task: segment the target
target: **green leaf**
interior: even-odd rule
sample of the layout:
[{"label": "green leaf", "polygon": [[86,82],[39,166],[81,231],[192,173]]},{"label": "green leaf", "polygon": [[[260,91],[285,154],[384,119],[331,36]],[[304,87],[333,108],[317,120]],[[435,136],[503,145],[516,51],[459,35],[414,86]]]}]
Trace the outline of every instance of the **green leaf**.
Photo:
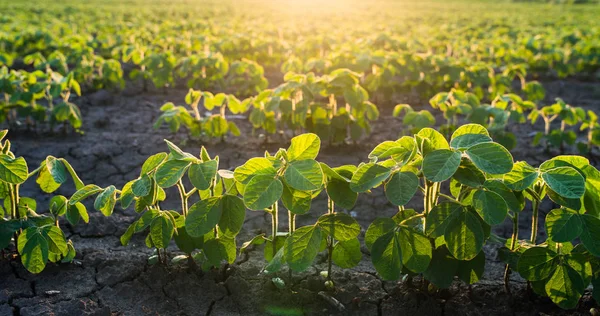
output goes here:
[{"label": "green leaf", "polygon": [[558,167],[542,173],[542,177],[545,182],[551,189],[564,198],[580,198],[585,192],[585,180],[581,174],[571,167]]},{"label": "green leaf", "polygon": [[399,172],[395,173],[385,185],[385,194],[388,200],[393,204],[399,206],[404,206],[410,201],[417,191],[419,186],[419,179],[414,173],[410,172]]},{"label": "green leaf", "polygon": [[358,239],[353,239],[343,242],[341,241],[335,244],[333,248],[332,257],[333,262],[338,266],[342,268],[346,269],[354,267],[359,264],[362,258],[362,253],[360,249],[360,243]]},{"label": "green leaf", "polygon": [[578,237],[582,233],[583,227],[579,214],[574,211],[565,209],[554,209],[546,217],[545,225],[548,236],[553,242],[568,242]]},{"label": "green leaf", "polygon": [[232,238],[236,236],[242,228],[245,218],[245,214],[246,210],[243,201],[239,197],[231,195],[222,195],[221,203],[222,213],[219,222],[218,221],[219,228],[225,236]]},{"label": "green leaf", "polygon": [[383,182],[390,174],[390,169],[380,165],[372,163],[368,163],[360,166],[353,175],[351,180],[350,187],[353,191],[358,193],[365,192],[377,186]]},{"label": "green leaf", "polygon": [[116,202],[116,188],[111,185],[103,190],[97,197],[94,203],[94,208],[99,211],[105,216],[110,216],[114,209]]},{"label": "green leaf", "polygon": [[67,178],[67,172],[63,163],[59,160],[52,156],[48,156],[46,159],[46,167],[53,179],[56,183],[61,184],[65,182]]},{"label": "green leaf", "polygon": [[348,210],[353,208],[356,202],[358,197],[358,193],[354,192],[351,188],[349,182],[345,180],[339,180],[335,178],[328,181],[326,185],[326,190],[328,195],[335,204],[340,207],[344,209]]},{"label": "green leaf", "polygon": [[459,204],[454,202],[442,202],[432,208],[427,217],[425,229],[426,234],[432,238],[436,238],[444,235],[448,227],[453,221],[454,219],[458,218],[463,211],[463,207]]},{"label": "green leaf", "polygon": [[476,257],[471,260],[465,261],[460,262],[457,273],[459,278],[463,281],[468,284],[473,284],[477,282],[482,278],[485,268],[485,254],[482,250]]},{"label": "green leaf", "polygon": [[313,191],[321,188],[323,184],[323,173],[320,164],[316,161],[312,159],[307,159],[303,160],[299,160],[293,161],[288,165],[284,174],[284,179],[289,186],[295,189],[303,191]]},{"label": "green leaf", "polygon": [[557,261],[557,254],[547,248],[541,247],[533,247],[524,251],[519,258],[517,266],[517,270],[522,277],[530,281],[540,281],[546,279],[551,276],[551,275],[555,269]]},{"label": "green leaf", "polygon": [[545,289],[548,296],[555,304],[564,309],[571,309],[576,307],[585,289],[585,285],[580,275],[573,268],[568,265],[563,263],[558,265],[556,269],[546,284]]},{"label": "green leaf", "polygon": [[78,224],[79,220],[83,219],[84,222],[87,223],[89,222],[89,215],[86,208],[82,203],[79,202],[71,206],[70,203],[67,207],[67,210],[65,216],[69,223],[74,226],[74,225]]},{"label": "green leaf", "polygon": [[516,194],[507,187],[501,180],[496,179],[487,180],[484,184],[484,188],[488,190],[496,193],[501,196],[510,210],[514,212],[520,212],[524,208],[525,204],[523,197],[522,199],[522,194],[520,194],[521,198],[518,198]]},{"label": "green leaf", "polygon": [[319,137],[315,134],[310,133],[306,133],[292,138],[290,147],[287,151],[289,161],[301,160],[310,159],[315,159],[319,153],[321,142]]},{"label": "green leaf", "polygon": [[464,150],[478,144],[492,142],[492,138],[487,135],[479,134],[464,134],[451,139],[450,145],[453,149]]},{"label": "green leaf", "polygon": [[486,180],[485,175],[468,159],[462,157],[460,166],[454,174],[453,178],[463,185],[474,188],[478,188],[484,184]]},{"label": "green leaf", "polygon": [[152,179],[146,174],[144,174],[138,179],[133,182],[131,188],[133,194],[137,197],[141,197],[145,196],[149,194],[152,188],[152,183],[153,185]]},{"label": "green leaf", "polygon": [[402,262],[406,268],[415,273],[420,273],[426,271],[432,258],[432,246],[430,240],[424,235],[418,232],[408,229],[402,229],[396,233],[401,252]]},{"label": "green leaf", "polygon": [[365,234],[365,245],[370,252],[372,247],[372,246],[377,239],[383,235],[389,232],[397,226],[396,222],[390,218],[377,218],[370,224]]},{"label": "green leaf", "polygon": [[473,146],[467,149],[466,153],[472,161],[481,171],[492,174],[505,174],[511,171],[513,167],[513,158],[509,151],[501,145],[493,142],[489,142],[487,143],[481,143]]},{"label": "green leaf", "polygon": [[360,233],[361,228],[357,221],[349,215],[341,213],[324,214],[319,218],[317,223],[326,234],[331,236],[335,239],[339,241],[347,241],[352,239],[357,238]]},{"label": "green leaf", "polygon": [[49,203],[49,209],[50,213],[56,217],[61,216],[65,214],[67,210],[67,198],[61,195],[57,195],[52,197]]},{"label": "green leaf", "polygon": [[210,263],[215,266],[220,266],[221,261],[225,261],[230,264],[234,262],[237,254],[236,249],[235,239],[232,239],[224,237],[208,240],[204,245],[204,251]]},{"label": "green leaf", "polygon": [[489,137],[490,135],[487,129],[481,125],[477,124],[466,124],[457,128],[454,132],[451,137],[451,141],[452,141],[458,137],[465,135],[480,135],[487,136]]},{"label": "green leaf", "polygon": [[212,197],[207,199],[201,200],[194,204],[190,207],[188,215],[185,220],[185,224],[186,230],[191,237],[200,237],[213,230],[214,227],[219,223],[222,213],[221,197]]},{"label": "green leaf", "polygon": [[20,234],[18,240],[18,251],[21,257],[21,261],[24,267],[30,272],[36,274],[42,272],[44,269],[48,260],[49,252],[48,242],[42,234],[41,230],[36,227],[29,227]]},{"label": "green leaf", "polygon": [[93,184],[89,184],[78,190],[74,193],[69,201],[69,205],[73,205],[79,202],[88,197],[101,192],[105,190],[98,186]]},{"label": "green leaf", "polygon": [[205,162],[197,164],[192,164],[189,169],[188,175],[189,179],[193,186],[199,190],[204,190],[208,189],[212,183],[213,179],[217,175],[218,162],[215,160],[210,160]]},{"label": "green leaf", "polygon": [[170,160],[159,166],[156,172],[155,178],[158,185],[163,188],[167,188],[175,185],[182,177],[191,163],[187,161],[181,160]]},{"label": "green leaf", "polygon": [[417,141],[418,147],[421,150],[422,156],[426,156],[431,152],[435,150],[444,149],[449,149],[450,147],[445,137],[440,133],[434,129],[430,128],[423,128],[417,133],[415,137]]},{"label": "green leaf", "polygon": [[312,194],[309,192],[301,191],[290,188],[289,186],[284,184],[282,193],[281,200],[285,208],[294,214],[299,215],[305,214],[310,211],[312,200]]},{"label": "green leaf", "polygon": [[321,229],[316,225],[314,226],[306,226],[296,229],[287,239],[284,248],[284,252],[285,260],[293,271],[300,272],[306,270],[313,262],[319,250],[322,238],[321,233]]},{"label": "green leaf", "polygon": [[482,250],[484,239],[484,232],[479,219],[473,213],[463,211],[460,215],[453,219],[447,226],[444,236],[445,241],[449,251],[457,260],[471,260]]},{"label": "green leaf", "polygon": [[399,280],[402,269],[401,251],[397,235],[394,231],[390,231],[377,239],[373,244],[371,248],[371,260],[377,272],[383,280]]},{"label": "green leaf", "polygon": [[502,197],[498,194],[494,192],[490,191],[482,190],[477,190],[474,194],[472,200],[472,204],[478,214],[482,217],[484,221],[490,225],[498,225],[504,222],[508,212],[508,208],[506,203]]},{"label": "green leaf", "polygon": [[281,181],[269,175],[260,175],[252,178],[246,186],[244,193],[243,200],[246,207],[252,210],[262,210],[271,206],[279,200],[283,192],[283,185]]},{"label": "green leaf", "polygon": [[61,256],[65,256],[68,252],[68,248],[64,233],[62,231],[59,227],[53,225],[49,225],[42,228],[42,235],[45,237],[48,244],[48,250],[52,253]]},{"label": "green leaf", "polygon": [[168,155],[167,154],[163,152],[164,153],[160,153],[153,155],[146,159],[146,160],[142,166],[140,174],[141,175],[147,174],[153,171],[166,159]]},{"label": "green leaf", "polygon": [[274,178],[277,172],[273,165],[272,161],[266,158],[259,157],[255,157],[250,159],[245,163],[241,166],[236,168],[234,172],[234,176],[235,180],[243,184],[247,184],[253,177],[260,175],[266,175],[270,176]]},{"label": "green leaf", "polygon": [[588,214],[580,215],[583,228],[580,238],[581,241],[587,250],[593,255],[600,258],[600,219],[594,216]]},{"label": "green leaf", "polygon": [[459,167],[461,160],[461,154],[458,152],[446,149],[440,149],[431,152],[424,157],[423,164],[423,175],[429,180],[433,182],[441,182],[447,180],[452,177]]},{"label": "green leaf", "polygon": [[0,180],[12,184],[20,184],[24,182],[28,177],[28,169],[26,161],[23,157],[13,158],[7,155],[3,154],[0,157]]},{"label": "green leaf", "polygon": [[17,232],[21,228],[21,224],[20,220],[6,220],[0,216],[0,250],[8,247],[15,232]]},{"label": "green leaf", "polygon": [[162,249],[167,248],[170,242],[174,232],[174,227],[173,223],[167,214],[161,213],[152,220],[150,227],[150,236],[155,247]]},{"label": "green leaf", "polygon": [[528,188],[530,188],[533,184],[539,177],[539,172],[535,168],[531,167],[528,163],[523,161],[519,161],[514,164],[512,170],[504,175],[503,180],[507,187],[512,190],[519,191],[523,191]]},{"label": "green leaf", "polygon": [[423,274],[424,278],[430,281],[431,283],[440,288],[448,288],[452,283],[460,262],[451,256],[447,248],[443,246],[440,246],[433,251],[432,255],[432,259],[428,268]]}]

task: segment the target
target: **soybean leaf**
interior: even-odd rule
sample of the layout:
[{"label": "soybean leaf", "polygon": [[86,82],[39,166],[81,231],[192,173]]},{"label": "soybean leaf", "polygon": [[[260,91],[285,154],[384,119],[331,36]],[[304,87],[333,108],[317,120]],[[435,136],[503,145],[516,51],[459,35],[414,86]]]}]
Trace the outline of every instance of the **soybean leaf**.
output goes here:
[{"label": "soybean leaf", "polygon": [[299,228],[292,233],[286,240],[284,248],[284,254],[285,260],[291,269],[298,272],[306,270],[313,262],[319,250],[321,242],[321,227],[314,225],[316,226],[306,226]]},{"label": "soybean leaf", "polygon": [[410,229],[402,229],[397,233],[397,237],[401,252],[402,262],[407,269],[415,273],[420,273],[426,271],[430,263],[432,256],[432,248],[430,240],[425,235]]},{"label": "soybean leaf", "polygon": [[453,137],[450,143],[451,148],[462,150],[467,149],[473,146],[481,143],[492,142],[492,138],[487,135],[481,134],[463,134],[456,137]]},{"label": "soybean leaf", "polygon": [[485,143],[482,143],[469,147],[465,152],[471,160],[481,171],[492,174],[505,174],[511,171],[513,167],[513,158],[509,151],[501,145],[493,142],[489,142]]},{"label": "soybean leaf", "polygon": [[368,163],[360,166],[353,175],[351,180],[350,187],[353,191],[358,193],[365,192],[377,186],[383,182],[389,176],[391,171],[389,168],[373,163]]},{"label": "soybean leaf", "polygon": [[582,233],[583,227],[579,214],[574,211],[565,209],[556,209],[547,214],[545,223],[548,236],[553,242],[568,242],[578,237]]},{"label": "soybean leaf", "polygon": [[573,268],[566,264],[562,263],[557,266],[552,275],[546,284],[545,289],[548,296],[555,304],[564,309],[572,309],[577,305],[585,289],[585,285],[581,277]]},{"label": "soybean leaf", "polygon": [[441,182],[449,179],[457,170],[461,161],[461,154],[458,152],[446,149],[440,149],[431,152],[424,157],[423,164],[423,174],[429,181],[436,182]]},{"label": "soybean leaf", "polygon": [[423,128],[414,136],[417,141],[418,147],[420,149],[422,156],[425,156],[431,152],[435,150],[442,149],[449,149],[450,147],[445,137],[440,133],[434,129],[430,128]]},{"label": "soybean leaf", "polygon": [[317,224],[326,234],[331,236],[335,239],[339,241],[347,241],[356,238],[360,233],[361,228],[357,221],[349,215],[341,213],[333,213],[331,214],[325,214],[319,218]]},{"label": "soybean leaf", "polygon": [[167,188],[175,185],[182,177],[187,170],[191,163],[187,161],[181,160],[170,160],[159,166],[156,172],[155,178],[158,185],[163,188]]},{"label": "soybean leaf", "polygon": [[425,229],[426,234],[432,238],[436,238],[444,235],[449,225],[454,219],[458,218],[463,211],[463,207],[459,204],[454,202],[442,202],[432,208],[427,217]]},{"label": "soybean leaf", "polygon": [[273,167],[273,163],[269,159],[260,157],[256,157],[250,159],[245,163],[241,166],[237,167],[234,172],[234,176],[235,180],[243,184],[247,184],[253,177],[260,175],[267,175],[275,177],[277,170]]},{"label": "soybean leaf", "polygon": [[585,180],[581,174],[571,167],[558,167],[542,173],[542,177],[547,185],[554,191],[561,196],[567,198],[579,198],[585,193]]},{"label": "soybean leaf", "polygon": [[323,181],[323,173],[320,164],[316,161],[312,159],[306,159],[302,160],[297,160],[292,162],[288,165],[284,174],[284,179],[289,186],[295,189],[303,191],[313,191],[321,188]]},{"label": "soybean leaf", "polygon": [[199,190],[204,190],[208,189],[212,183],[213,179],[217,175],[218,162],[215,160],[210,160],[205,162],[197,164],[192,164],[189,169],[188,175],[189,179],[193,186]]},{"label": "soybean leaf", "polygon": [[174,227],[173,223],[169,217],[163,213],[161,213],[152,220],[150,227],[150,236],[155,247],[162,249],[167,248],[170,242],[174,232]]},{"label": "soybean leaf", "polygon": [[248,183],[244,191],[243,201],[247,208],[254,210],[262,210],[271,206],[276,202],[277,202],[282,195],[283,191],[283,186],[281,181],[269,175],[260,175],[252,178]]},{"label": "soybean leaf", "polygon": [[20,184],[24,182],[28,177],[28,168],[25,160],[23,157],[13,158],[3,153],[0,157],[0,180],[12,184]]},{"label": "soybean leaf", "polygon": [[163,152],[164,153],[160,153],[153,155],[146,159],[146,160],[142,166],[140,174],[140,176],[146,174],[147,174],[153,171],[166,159],[168,155],[167,154]]},{"label": "soybean leaf", "polygon": [[547,248],[541,247],[533,247],[524,251],[519,258],[517,266],[517,270],[522,277],[530,281],[540,281],[546,279],[551,276],[556,267],[557,259],[557,254]]},{"label": "soybean leaf", "polygon": [[70,203],[67,207],[67,210],[65,216],[69,223],[74,226],[74,225],[78,224],[79,220],[83,220],[86,223],[90,222],[89,221],[89,215],[86,208],[82,203],[79,202],[71,206]]},{"label": "soybean leaf", "polygon": [[588,251],[593,255],[600,258],[600,219],[594,216],[588,214],[584,214],[580,216],[583,227],[582,232],[580,236],[580,240]]},{"label": "soybean leaf", "polygon": [[410,172],[399,172],[395,173],[385,185],[385,194],[388,200],[393,204],[399,206],[403,206],[407,204],[412,198],[415,194],[418,189],[419,185],[419,179],[414,173]]},{"label": "soybean leaf", "polygon": [[315,134],[310,133],[306,133],[292,138],[290,147],[287,151],[289,161],[308,159],[315,159],[318,155],[321,143],[320,138]]},{"label": "soybean leaf", "polygon": [[201,200],[194,204],[190,207],[188,215],[185,220],[185,226],[188,233],[191,237],[200,237],[210,232],[218,224],[222,214],[222,210],[221,197],[212,197],[207,199]]},{"label": "soybean leaf", "polygon": [[474,194],[472,200],[472,204],[478,214],[482,217],[484,221],[490,225],[497,225],[502,223],[506,217],[508,212],[508,208],[506,203],[502,197],[498,194],[494,192],[490,191],[482,190],[477,190]]},{"label": "soybean leaf", "polygon": [[74,193],[69,201],[69,205],[73,205],[90,196],[98,193],[103,191],[103,189],[102,188],[98,186],[93,184],[89,184],[78,190]]},{"label": "soybean leaf", "polygon": [[105,216],[110,216],[114,209],[116,202],[116,188],[111,185],[103,190],[97,197],[94,203],[94,208],[99,211]]},{"label": "soybean leaf", "polygon": [[294,214],[299,215],[305,214],[310,211],[312,200],[312,195],[310,192],[295,190],[284,183],[282,193],[281,200],[285,208]]},{"label": "soybean leaf", "polygon": [[453,257],[445,246],[440,246],[433,251],[431,263],[428,268],[423,274],[424,278],[430,281],[431,283],[440,288],[448,288],[452,283],[460,262]]},{"label": "soybean leaf", "polygon": [[68,252],[68,248],[64,233],[62,231],[59,227],[53,225],[43,226],[41,233],[45,237],[48,244],[48,250],[52,253],[61,256],[65,256]]},{"label": "soybean leaf", "polygon": [[243,201],[239,197],[231,195],[222,195],[221,203],[222,213],[219,222],[218,221],[219,228],[225,236],[233,238],[238,234],[241,229],[245,219],[245,212],[246,210]]},{"label": "soybean leaf", "polygon": [[236,248],[235,239],[225,237],[222,237],[209,240],[204,244],[204,251],[210,263],[214,266],[219,266],[221,263],[221,261],[225,261],[231,264],[235,261],[237,248]]},{"label": "soybean leaf", "polygon": [[460,262],[457,273],[459,278],[463,281],[468,284],[473,284],[479,281],[482,277],[484,272],[485,266],[485,253],[482,251],[474,258],[470,260]]},{"label": "soybean leaf", "polygon": [[383,280],[395,280],[399,279],[402,269],[401,251],[398,239],[396,234],[394,231],[390,231],[377,239],[373,244],[371,248],[371,260],[376,270]]},{"label": "soybean leaf", "polygon": [[48,156],[45,161],[47,170],[48,170],[53,179],[56,183],[61,184],[65,182],[67,178],[67,172],[63,163],[58,159],[52,156]]},{"label": "soybean leaf", "polygon": [[328,195],[334,203],[344,209],[352,209],[354,206],[358,197],[358,193],[354,192],[350,187],[350,183],[348,181],[335,179],[332,179],[326,183],[326,190]]},{"label": "soybean leaf", "polygon": [[146,174],[144,174],[138,179],[133,182],[131,186],[132,193],[137,197],[142,197],[147,195],[150,193],[152,185],[153,185],[152,179]]},{"label": "soybean leaf", "polygon": [[525,207],[525,202],[522,194],[517,195],[506,186],[501,180],[496,179],[487,180],[484,184],[484,187],[488,190],[496,193],[501,196],[504,201],[509,209],[514,212],[519,212]]},{"label": "soybean leaf", "polygon": [[512,170],[504,175],[503,180],[507,187],[513,190],[518,191],[522,191],[532,186],[534,182],[539,178],[539,172],[535,168],[531,167],[528,163],[523,161],[519,161],[514,164]]},{"label": "soybean leaf", "polygon": [[23,266],[30,272],[35,274],[43,271],[48,260],[49,254],[48,243],[39,228],[35,227],[29,227],[20,234],[18,240],[18,251],[20,255]]},{"label": "soybean leaf", "polygon": [[471,260],[481,251],[485,237],[483,228],[477,216],[472,213],[464,210],[460,215],[451,220],[451,221],[448,225],[444,234],[444,238],[449,251],[457,260]]},{"label": "soybean leaf", "polygon": [[377,239],[383,235],[389,232],[397,226],[396,222],[390,218],[377,218],[370,224],[365,234],[365,245],[370,252],[372,247],[372,246]]},{"label": "soybean leaf", "polygon": [[355,267],[361,261],[362,257],[362,253],[360,249],[360,244],[359,240],[355,238],[347,241],[341,241],[335,244],[333,248],[332,257],[333,262],[338,266],[345,269]]}]

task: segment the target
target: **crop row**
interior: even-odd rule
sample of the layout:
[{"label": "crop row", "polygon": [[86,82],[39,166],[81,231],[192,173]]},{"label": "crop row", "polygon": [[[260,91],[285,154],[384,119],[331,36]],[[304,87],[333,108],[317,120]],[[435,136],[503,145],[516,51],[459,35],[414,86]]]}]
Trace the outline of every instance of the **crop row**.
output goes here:
[{"label": "crop row", "polygon": [[[13,156],[8,139],[0,147],[0,195],[4,200],[0,225],[0,248],[16,251],[24,267],[32,273],[42,272],[48,262],[70,262],[76,255],[76,248],[60,229],[65,219],[71,225],[90,220],[84,200],[95,197],[93,208],[108,217],[118,205],[124,209],[131,207],[139,214],[120,239],[126,246],[134,234],[143,233],[148,247],[157,249],[148,262],[167,264],[169,259],[166,250],[173,241],[182,254],[173,258],[172,262],[187,261],[190,265],[208,269],[226,262],[231,263],[250,246],[264,245],[265,266],[262,273],[271,274],[277,286],[285,286],[285,280],[276,277],[285,266],[292,272],[303,271],[312,265],[318,253],[327,252],[328,269],[321,274],[328,289],[336,288],[331,271],[333,265],[350,269],[362,260],[359,237],[363,228],[347,211],[354,208],[358,195],[382,189],[388,201],[399,208],[393,218],[377,218],[365,231],[364,242],[377,273],[385,280],[423,278],[423,285],[432,289],[449,287],[456,277],[469,284],[479,281],[485,269],[484,244],[500,242],[499,257],[506,263],[505,284],[508,292],[511,271],[518,272],[538,295],[547,296],[561,308],[574,308],[590,283],[594,285],[593,296],[598,300],[600,256],[600,172],[581,156],[558,156],[534,167],[523,161],[515,162],[507,149],[494,141],[482,125],[468,124],[456,129],[448,140],[440,133],[430,128],[423,128],[415,134],[379,144],[368,154],[368,162],[357,165],[329,166],[317,160],[322,140],[315,134],[304,134],[294,137],[289,148],[250,159],[233,170],[219,169],[219,157],[211,157],[203,146],[198,157],[183,151],[167,140],[168,151],[150,156],[142,165],[140,175],[120,188],[84,184],[66,160],[49,156],[32,172],[24,158]],[[242,229],[247,210],[265,212],[271,217],[271,233],[259,235],[247,241],[238,249],[236,237]],[[53,195],[47,208],[38,206],[34,198],[20,196],[19,186],[33,178],[44,192],[53,193],[64,183],[73,180],[77,191],[72,196]],[[538,237],[539,205],[548,198],[557,206],[545,218],[546,241],[541,242]],[[177,187],[179,207],[165,210],[160,204],[167,199],[165,188]],[[494,234],[492,228],[508,220],[513,223],[512,237],[505,239]],[[310,212],[323,212],[316,222],[296,228],[296,218]],[[519,217],[530,216],[533,223],[530,237],[519,233]],[[317,210],[310,206],[314,199],[327,198],[327,210]],[[279,215],[287,210],[289,222],[287,231],[280,231]],[[410,209],[404,206],[417,199],[422,201],[422,208]]]}]

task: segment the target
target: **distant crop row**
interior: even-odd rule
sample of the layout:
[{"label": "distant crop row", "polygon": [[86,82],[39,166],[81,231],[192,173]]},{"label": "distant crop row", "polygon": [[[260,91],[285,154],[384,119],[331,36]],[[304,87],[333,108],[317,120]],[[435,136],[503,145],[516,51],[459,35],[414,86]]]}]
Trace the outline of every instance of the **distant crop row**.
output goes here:
[{"label": "distant crop row", "polygon": [[[219,169],[219,157],[213,157],[202,147],[199,157],[185,152],[167,140],[169,151],[153,155],[144,162],[139,176],[121,187],[84,184],[66,160],[49,156],[34,170],[30,170],[24,158],[13,156],[8,139],[0,146],[0,196],[4,201],[0,223],[0,247],[15,250],[26,269],[35,274],[43,271],[48,262],[70,262],[76,255],[76,248],[61,230],[61,225],[88,222],[89,216],[83,200],[95,197],[93,208],[108,217],[116,207],[133,208],[139,216],[121,237],[122,244],[127,245],[134,234],[144,233],[146,246],[157,249],[148,262],[167,264],[170,259],[166,250],[173,241],[182,254],[171,259],[174,264],[181,261],[206,269],[233,261],[249,247],[264,245],[265,266],[261,273],[273,275],[273,283],[285,288],[285,280],[276,276],[286,265],[291,272],[303,271],[313,264],[318,253],[327,252],[328,270],[321,273],[327,287],[333,290],[332,265],[351,269],[363,258],[358,237],[363,228],[347,211],[353,209],[359,195],[383,188],[388,201],[399,208],[393,218],[377,218],[366,230],[364,241],[378,274],[385,280],[411,279],[419,275],[430,290],[449,287],[456,277],[469,284],[479,282],[485,269],[484,244],[500,242],[499,257],[506,262],[505,285],[508,292],[511,270],[519,273],[537,294],[547,297],[564,309],[574,308],[590,283],[594,285],[593,295],[598,300],[600,256],[600,172],[581,156],[557,156],[534,168],[523,161],[515,162],[507,149],[492,140],[488,131],[481,125],[469,124],[457,128],[448,140],[434,129],[424,128],[415,134],[379,144],[368,155],[368,162],[357,165],[329,166],[316,160],[322,143],[316,134],[303,134],[293,138],[289,148],[250,159],[233,170]],[[258,235],[237,248],[236,236],[242,229],[247,209],[266,212],[271,218],[271,233]],[[73,181],[77,190],[72,196],[53,195],[48,206],[39,206],[34,198],[21,196],[19,188],[25,181],[35,180],[44,192],[51,193],[67,181]],[[541,243],[538,239],[539,205],[548,198],[558,206],[545,217],[547,240]],[[168,198],[165,189],[176,186],[180,203],[176,209],[165,209],[160,204]],[[513,222],[512,238],[504,239],[492,233],[491,227],[503,224],[507,219]],[[296,218],[309,212],[322,212],[316,223],[296,228]],[[519,217],[530,216],[533,224],[530,237],[519,233]],[[278,217],[283,210],[288,212],[288,230],[282,232]],[[404,207],[413,199],[423,199],[422,209],[409,209]],[[327,210],[311,207],[313,200],[327,198]]]}]

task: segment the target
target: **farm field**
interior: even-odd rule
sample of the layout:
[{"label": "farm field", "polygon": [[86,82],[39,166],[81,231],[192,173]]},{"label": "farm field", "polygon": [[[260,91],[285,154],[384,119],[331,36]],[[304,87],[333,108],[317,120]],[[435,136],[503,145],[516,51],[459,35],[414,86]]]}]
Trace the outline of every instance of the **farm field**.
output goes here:
[{"label": "farm field", "polygon": [[0,315],[412,315],[596,315],[600,296],[600,171],[600,130],[596,114],[600,107],[600,4],[492,1],[233,1],[192,0],[178,1],[92,1],[85,2],[37,3],[20,1],[0,2],[0,128],[4,130],[0,148]]}]

